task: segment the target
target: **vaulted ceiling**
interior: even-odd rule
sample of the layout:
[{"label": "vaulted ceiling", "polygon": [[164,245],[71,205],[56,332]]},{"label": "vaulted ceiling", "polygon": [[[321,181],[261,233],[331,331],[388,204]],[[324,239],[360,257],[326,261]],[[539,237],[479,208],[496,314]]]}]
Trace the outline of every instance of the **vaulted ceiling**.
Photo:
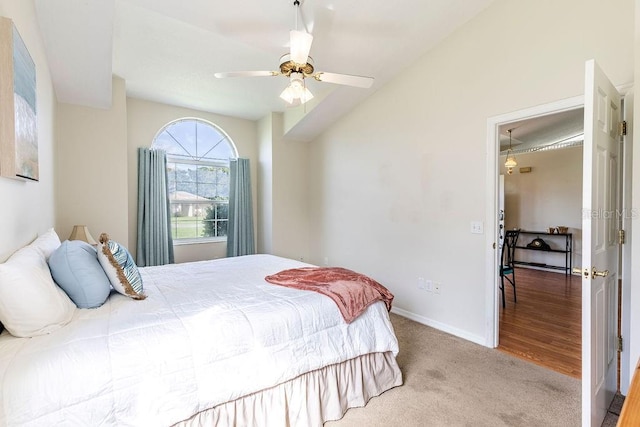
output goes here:
[{"label": "vaulted ceiling", "polygon": [[[130,96],[232,116],[256,120],[271,112],[285,111],[285,103],[278,97],[288,82],[283,76],[273,77],[216,79],[213,74],[217,72],[248,70],[277,70],[280,56],[288,51],[289,31],[295,27],[296,9],[292,0],[99,0],[34,0],[56,93],[61,102],[104,108],[111,104],[111,74],[124,78]],[[417,59],[490,4],[492,0],[413,0],[402,2],[383,0],[302,0],[298,28],[306,27],[314,36],[311,52],[317,70],[375,77],[375,83],[371,89],[360,89],[307,80],[318,107],[307,113],[307,125],[301,137],[311,138],[370,95]]]},{"label": "vaulted ceiling", "polygon": [[517,121],[500,126],[500,150],[504,155],[509,147],[509,130],[511,130],[511,143],[514,153],[525,153],[553,149],[566,148],[582,144],[584,137],[584,108],[579,108],[562,112]]}]

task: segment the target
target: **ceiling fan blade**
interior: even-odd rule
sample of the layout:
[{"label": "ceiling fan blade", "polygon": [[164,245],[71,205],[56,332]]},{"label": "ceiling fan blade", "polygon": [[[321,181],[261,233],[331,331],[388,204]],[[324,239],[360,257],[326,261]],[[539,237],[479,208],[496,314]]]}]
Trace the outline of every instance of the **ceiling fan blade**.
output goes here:
[{"label": "ceiling fan blade", "polygon": [[324,72],[318,72],[312,76],[318,81],[351,86],[363,88],[370,88],[374,82],[374,78],[370,77],[341,74],[332,73]]},{"label": "ceiling fan blade", "polygon": [[239,71],[235,72],[226,72],[216,73],[213,75],[217,78],[238,77],[256,77],[271,76],[275,76],[280,75],[280,72],[272,71]]},{"label": "ceiling fan blade", "polygon": [[309,56],[311,46],[313,39],[312,35],[303,31],[290,30],[290,57],[293,62],[297,64],[306,64]]}]

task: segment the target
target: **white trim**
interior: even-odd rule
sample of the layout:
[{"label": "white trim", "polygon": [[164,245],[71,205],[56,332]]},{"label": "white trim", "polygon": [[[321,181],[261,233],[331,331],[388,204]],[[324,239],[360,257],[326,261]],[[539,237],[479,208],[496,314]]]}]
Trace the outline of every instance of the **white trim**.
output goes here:
[{"label": "white trim", "polygon": [[624,109],[624,118],[628,123],[628,132],[622,145],[623,163],[622,168],[623,172],[622,181],[623,190],[622,199],[622,211],[630,214],[623,216],[622,224],[626,237],[626,241],[622,248],[621,267],[620,273],[622,284],[621,330],[619,332],[624,341],[620,359],[620,391],[623,395],[627,394],[635,362],[631,360],[630,348],[631,336],[630,328],[631,324],[631,300],[629,296],[632,292],[631,279],[632,257],[632,249],[631,242],[633,218],[631,214],[633,213],[632,192],[633,180],[633,120],[634,98],[633,85],[624,91],[623,101]]},{"label": "white trim", "polygon": [[497,161],[499,153],[498,130],[501,125],[520,120],[534,118],[584,107],[584,96],[578,96],[496,116],[487,119],[487,126],[486,197],[486,257],[485,326],[486,334],[484,345],[494,348],[498,346],[499,336],[499,307],[498,303],[499,293],[497,280],[498,256],[493,246],[496,241],[498,225],[498,166]]},{"label": "white trim", "polygon": [[484,345],[491,348],[498,347],[498,336],[499,315],[497,287],[498,276],[497,272],[498,258],[498,216],[499,212],[498,201],[499,172],[498,168],[499,148],[499,122],[489,118],[487,125],[486,164],[486,180],[487,184],[485,234],[486,241],[485,266],[485,281],[487,288],[485,295],[485,338]]},{"label": "white trim", "polygon": [[[195,160],[192,158],[182,157],[177,155],[171,154],[167,154],[167,163],[174,163],[184,165],[195,165],[199,166],[201,165],[217,167],[225,167],[229,168],[230,164],[231,158],[226,160]],[[237,158],[233,158],[234,161]]]},{"label": "white trim", "polygon": [[198,244],[217,243],[227,243],[227,236],[221,236],[219,237],[204,237],[200,238],[180,239],[173,239],[173,246],[178,246]]},{"label": "white trim", "polygon": [[484,338],[479,335],[469,334],[468,332],[434,320],[396,307],[393,307],[391,311],[393,313],[417,322],[427,326],[429,326],[439,330],[483,346],[485,345]]}]

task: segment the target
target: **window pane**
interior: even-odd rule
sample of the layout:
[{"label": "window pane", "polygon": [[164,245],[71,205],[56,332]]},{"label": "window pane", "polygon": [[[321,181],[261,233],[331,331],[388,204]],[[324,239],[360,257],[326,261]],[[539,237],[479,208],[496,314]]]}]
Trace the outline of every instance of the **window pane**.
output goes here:
[{"label": "window pane", "polygon": [[165,129],[165,130],[158,135],[154,141],[153,148],[161,149],[165,151],[168,155],[187,156],[190,154],[184,149],[184,147],[176,142]]},{"label": "window pane", "polygon": [[227,160],[230,158],[236,158],[231,148],[230,144],[228,144],[226,136],[217,129],[209,124],[200,122],[198,125],[198,156],[203,159],[212,160]]},{"label": "window pane", "polygon": [[203,237],[215,237],[218,235],[216,231],[216,204],[211,204],[206,207],[205,213],[205,217],[203,223]]},{"label": "window pane", "polygon": [[[215,145],[226,139],[217,129],[209,125],[210,124],[200,122],[197,126],[198,138],[198,156],[203,159],[217,159],[212,156],[212,151]],[[219,161],[225,158],[218,158]]]},{"label": "window pane", "polygon": [[217,188],[214,184],[205,184],[199,183],[198,186],[198,194],[210,200],[218,200],[217,191],[216,192]]},{"label": "window pane", "polygon": [[167,173],[168,181],[167,186],[168,184],[168,190],[170,194],[176,191],[176,170],[175,172],[176,165],[173,163],[168,163],[167,166]]},{"label": "window pane", "polygon": [[226,220],[222,220],[224,221],[218,221],[218,225],[217,229],[218,233],[218,236],[227,236],[227,227],[228,221]]},{"label": "window pane", "polygon": [[175,164],[175,191],[172,197],[177,200],[193,200],[197,199],[196,165],[179,164]]},{"label": "window pane", "polygon": [[218,168],[213,166],[202,166],[197,169],[197,179],[199,183],[215,183],[216,179],[217,173],[216,174]]},{"label": "window pane", "polygon": [[195,128],[196,126],[194,121],[188,120],[190,121],[180,121],[173,123],[164,130],[174,142],[174,144],[180,146],[182,149],[181,155],[187,155],[193,159],[197,159],[196,154],[196,141]]},{"label": "window pane", "polygon": [[224,203],[226,204],[218,204],[217,207],[217,218],[227,220],[228,218],[228,204]]},{"label": "window pane", "polygon": [[197,233],[198,223],[198,218],[193,216],[192,206],[181,204],[172,204],[172,215],[171,219],[172,223],[172,237],[175,239],[182,239],[195,238],[199,237]]},{"label": "window pane", "polygon": [[227,195],[228,193],[230,178],[229,169],[230,168],[227,167],[223,168],[218,168],[217,175],[217,181],[216,181],[218,185],[226,189],[227,190],[224,190]]}]

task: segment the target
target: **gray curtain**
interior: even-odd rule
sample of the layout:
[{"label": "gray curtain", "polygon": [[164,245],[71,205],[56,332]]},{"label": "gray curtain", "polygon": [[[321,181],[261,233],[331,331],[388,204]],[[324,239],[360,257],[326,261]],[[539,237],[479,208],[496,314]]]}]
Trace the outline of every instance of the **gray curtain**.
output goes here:
[{"label": "gray curtain", "polygon": [[254,254],[255,252],[253,218],[252,197],[250,179],[250,172],[249,159],[235,159],[230,161],[229,217],[227,235],[227,256],[236,256]]},{"label": "gray curtain", "polygon": [[138,211],[137,246],[137,265],[142,266],[150,266],[174,263],[173,245],[171,231],[166,152],[159,150],[154,150],[146,148],[138,148]]}]

